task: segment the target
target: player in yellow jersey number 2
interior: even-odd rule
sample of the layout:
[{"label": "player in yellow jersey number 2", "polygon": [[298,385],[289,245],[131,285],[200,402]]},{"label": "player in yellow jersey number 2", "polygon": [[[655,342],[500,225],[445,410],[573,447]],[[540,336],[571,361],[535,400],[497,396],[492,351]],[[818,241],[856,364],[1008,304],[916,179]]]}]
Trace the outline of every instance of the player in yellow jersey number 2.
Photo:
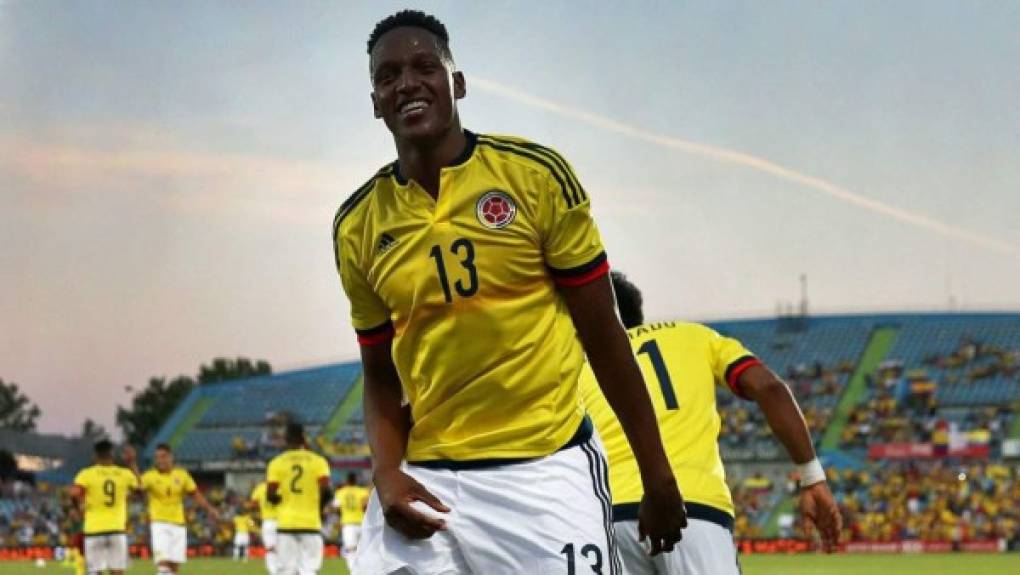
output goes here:
[{"label": "player in yellow jersey number 2", "polygon": [[620,313],[645,375],[670,462],[686,499],[689,527],[674,553],[651,558],[638,542],[637,507],[643,493],[638,466],[620,426],[589,371],[582,376],[582,397],[606,445],[609,460],[616,535],[625,569],[629,575],[739,575],[739,569],[732,536],[734,510],[718,448],[720,418],[716,408],[715,387],[726,386],[736,395],[756,402],[765,415],[770,427],[801,469],[801,510],[805,517],[819,528],[827,549],[834,547],[841,528],[841,517],[814,452],[809,432],[796,402],[787,386],[735,339],[723,337],[704,325],[679,322],[665,322],[643,326],[641,292],[620,273],[613,272],[613,283]]},{"label": "player in yellow jersey number 2", "polygon": [[329,465],[325,458],[307,448],[303,425],[296,423],[289,423],[285,431],[286,450],[271,460],[267,469],[267,500],[277,506],[277,533],[276,550],[278,575],[314,575],[321,568],[323,552],[322,525],[322,512],[330,502],[331,497]]},{"label": "player in yellow jersey number 2", "polygon": [[586,354],[635,448],[645,489],[639,517],[654,553],[672,550],[686,523],[682,499],[664,452],[648,394],[614,308],[606,254],[591,213],[588,195],[565,159],[551,149],[520,138],[475,134],[462,128],[456,102],[468,93],[464,75],[455,68],[445,25],[425,13],[405,10],[379,22],[370,36],[368,51],[374,113],[392,134],[398,157],[343,203],[334,221],[334,253],[358,338],[364,370],[365,414],[376,494],[371,497],[352,571],[357,575],[387,573],[475,573],[489,575],[532,573],[621,573],[614,540],[603,450],[578,399],[578,378]]}]

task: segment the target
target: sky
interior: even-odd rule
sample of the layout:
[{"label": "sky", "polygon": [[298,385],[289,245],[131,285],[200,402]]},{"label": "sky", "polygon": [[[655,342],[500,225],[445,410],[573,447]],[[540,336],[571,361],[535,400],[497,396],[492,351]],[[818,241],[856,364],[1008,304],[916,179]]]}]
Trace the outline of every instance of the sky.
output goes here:
[{"label": "sky", "polygon": [[[812,313],[1020,309],[1020,34],[1020,2],[817,2],[805,0],[764,2],[438,2],[409,5],[435,13],[447,24],[457,65],[467,77],[468,95],[458,106],[464,125],[475,131],[519,135],[556,148],[570,160],[587,190],[611,260],[644,290],[648,319],[770,317],[779,303],[799,299],[799,276],[806,273]],[[16,382],[43,409],[40,431],[72,433],[88,416],[113,429],[114,410],[151,377],[190,374],[216,356],[243,356],[269,360],[277,371],[358,358],[331,252],[331,221],[338,205],[396,153],[386,127],[372,116],[365,41],[376,21],[409,4],[386,2],[68,2],[0,0],[0,379]]]}]

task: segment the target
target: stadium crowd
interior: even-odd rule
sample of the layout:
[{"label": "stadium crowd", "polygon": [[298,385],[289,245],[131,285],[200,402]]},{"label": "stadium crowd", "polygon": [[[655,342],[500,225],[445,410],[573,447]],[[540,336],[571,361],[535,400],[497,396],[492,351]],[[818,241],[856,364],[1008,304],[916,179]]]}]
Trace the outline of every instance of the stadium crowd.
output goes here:
[{"label": "stadium crowd", "polygon": [[[841,449],[865,448],[875,443],[918,443],[987,445],[994,451],[999,450],[1013,423],[1015,408],[1009,404],[962,408],[955,408],[956,417],[949,416],[955,410],[939,404],[937,391],[940,386],[967,385],[978,379],[1009,371],[1011,376],[1016,374],[1012,358],[1020,352],[1005,353],[997,348],[984,347],[970,340],[964,340],[957,350],[947,355],[930,355],[924,364],[942,369],[956,369],[933,377],[923,368],[909,369],[899,360],[889,360],[883,363],[875,374],[867,377],[868,399],[850,413],[847,424],[843,429],[840,444]],[[995,362],[984,362],[978,367],[966,368],[982,357],[994,357]]]},{"label": "stadium crowd", "polygon": [[898,463],[881,465],[869,470],[840,472],[830,469],[829,480],[840,501],[847,519],[847,540],[862,541],[889,541],[907,539],[952,542],[980,539],[1002,539],[1015,544],[1020,536],[1020,479],[1016,468],[999,463],[975,463],[958,465],[935,461],[924,463]]},{"label": "stadium crowd", "polygon": [[[828,470],[828,480],[846,521],[842,540],[848,542],[885,542],[911,540],[953,543],[976,540],[1002,540],[1015,549],[1020,543],[1020,469],[1000,462],[988,462],[959,464],[936,460],[925,462],[885,463],[860,470]],[[795,492],[795,477],[789,475],[785,481],[774,482],[759,475],[754,475],[732,486],[734,503],[738,511],[734,534],[737,539],[759,538],[765,535],[765,524],[779,501]],[[782,532],[783,520],[779,517],[780,534],[799,535],[799,531]]]}]

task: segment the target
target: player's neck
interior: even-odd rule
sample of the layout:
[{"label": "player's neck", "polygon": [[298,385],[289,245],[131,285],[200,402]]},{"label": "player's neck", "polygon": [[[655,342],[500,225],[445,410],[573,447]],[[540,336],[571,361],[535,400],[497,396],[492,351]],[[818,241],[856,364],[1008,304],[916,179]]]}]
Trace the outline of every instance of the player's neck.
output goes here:
[{"label": "player's neck", "polygon": [[405,180],[413,180],[434,198],[439,198],[440,176],[442,168],[452,164],[462,155],[468,144],[468,138],[459,123],[455,121],[450,130],[435,140],[427,141],[396,141],[400,174]]}]

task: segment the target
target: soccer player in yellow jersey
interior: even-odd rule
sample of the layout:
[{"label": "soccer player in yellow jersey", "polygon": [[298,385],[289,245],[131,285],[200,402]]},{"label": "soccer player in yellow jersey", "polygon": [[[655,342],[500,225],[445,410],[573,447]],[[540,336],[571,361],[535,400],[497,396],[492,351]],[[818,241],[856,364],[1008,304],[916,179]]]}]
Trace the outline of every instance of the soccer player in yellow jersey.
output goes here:
[{"label": "soccer player in yellow jersey", "polygon": [[250,533],[255,527],[254,521],[249,514],[240,511],[233,516],[232,521],[234,530],[233,549],[233,561],[242,560],[244,563],[248,561],[250,542]]},{"label": "soccer player in yellow jersey", "polygon": [[436,18],[417,11],[403,11],[378,22],[367,44],[374,113],[391,132],[398,156],[342,204],[334,221],[334,249],[364,365],[365,413],[376,490],[368,508],[353,572],[388,573],[407,567],[430,572],[508,574],[597,570],[610,575],[621,571],[613,540],[602,450],[579,401],[577,381],[586,352],[637,453],[646,490],[639,517],[655,553],[673,548],[685,523],[682,500],[662,446],[648,395],[614,309],[606,254],[591,213],[588,196],[564,158],[551,149],[523,139],[474,134],[462,128],[456,103],[468,91],[464,75],[455,69],[446,28]]},{"label": "soccer player in yellow jersey", "polygon": [[289,423],[285,431],[286,450],[271,461],[267,469],[267,500],[277,505],[277,556],[280,575],[313,575],[321,568],[323,551],[322,526],[322,512],[327,508],[331,497],[329,464],[324,457],[307,449],[303,425],[296,423]]},{"label": "soccer player in yellow jersey", "polygon": [[757,402],[775,435],[782,442],[802,471],[800,505],[805,518],[817,525],[828,549],[836,544],[842,520],[814,451],[811,439],[798,405],[787,386],[735,339],[723,337],[707,327],[692,323],[668,322],[643,325],[641,292],[619,272],[612,275],[619,310],[653,399],[657,419],[673,470],[685,497],[689,522],[684,538],[673,553],[651,558],[643,549],[638,537],[637,508],[643,494],[637,463],[619,424],[589,371],[582,376],[582,398],[607,448],[617,540],[627,573],[634,575],[670,574],[697,575],[739,575],[732,533],[734,510],[718,448],[720,420],[715,401],[716,385],[724,386],[742,398]]},{"label": "soccer player in yellow jersey", "polygon": [[[113,443],[104,439],[96,443],[94,448],[95,464],[80,471],[74,479],[71,494],[79,505],[84,503],[84,546],[86,566],[89,573],[95,575],[106,571],[112,575],[122,575],[127,565],[128,545],[126,532],[128,515],[128,498],[131,492],[140,488],[137,474],[130,469],[115,464]],[[134,451],[126,447],[122,453],[126,464],[134,466]]]},{"label": "soccer player in yellow jersey", "polygon": [[350,472],[345,485],[336,490],[333,505],[341,512],[341,532],[342,554],[345,559],[352,557],[356,550],[360,539],[361,527],[370,492],[368,488],[358,485],[358,477],[356,473]]},{"label": "soccer player in yellow jersey", "polygon": [[206,499],[187,470],[174,466],[174,459],[171,447],[167,444],[161,442],[154,451],[154,468],[147,471],[141,476],[141,487],[147,496],[150,526],[150,533],[153,559],[156,564],[157,573],[161,575],[178,572],[179,566],[187,560],[187,535],[184,510],[184,495],[190,496],[194,502],[205,510],[211,520],[219,522],[219,513]]},{"label": "soccer player in yellow jersey", "polygon": [[277,506],[267,500],[267,483],[263,481],[255,485],[250,498],[253,505],[258,508],[261,520],[261,530],[260,535],[265,551],[265,562],[267,570],[270,575],[276,575],[278,571],[278,564],[276,551],[277,537]]}]

